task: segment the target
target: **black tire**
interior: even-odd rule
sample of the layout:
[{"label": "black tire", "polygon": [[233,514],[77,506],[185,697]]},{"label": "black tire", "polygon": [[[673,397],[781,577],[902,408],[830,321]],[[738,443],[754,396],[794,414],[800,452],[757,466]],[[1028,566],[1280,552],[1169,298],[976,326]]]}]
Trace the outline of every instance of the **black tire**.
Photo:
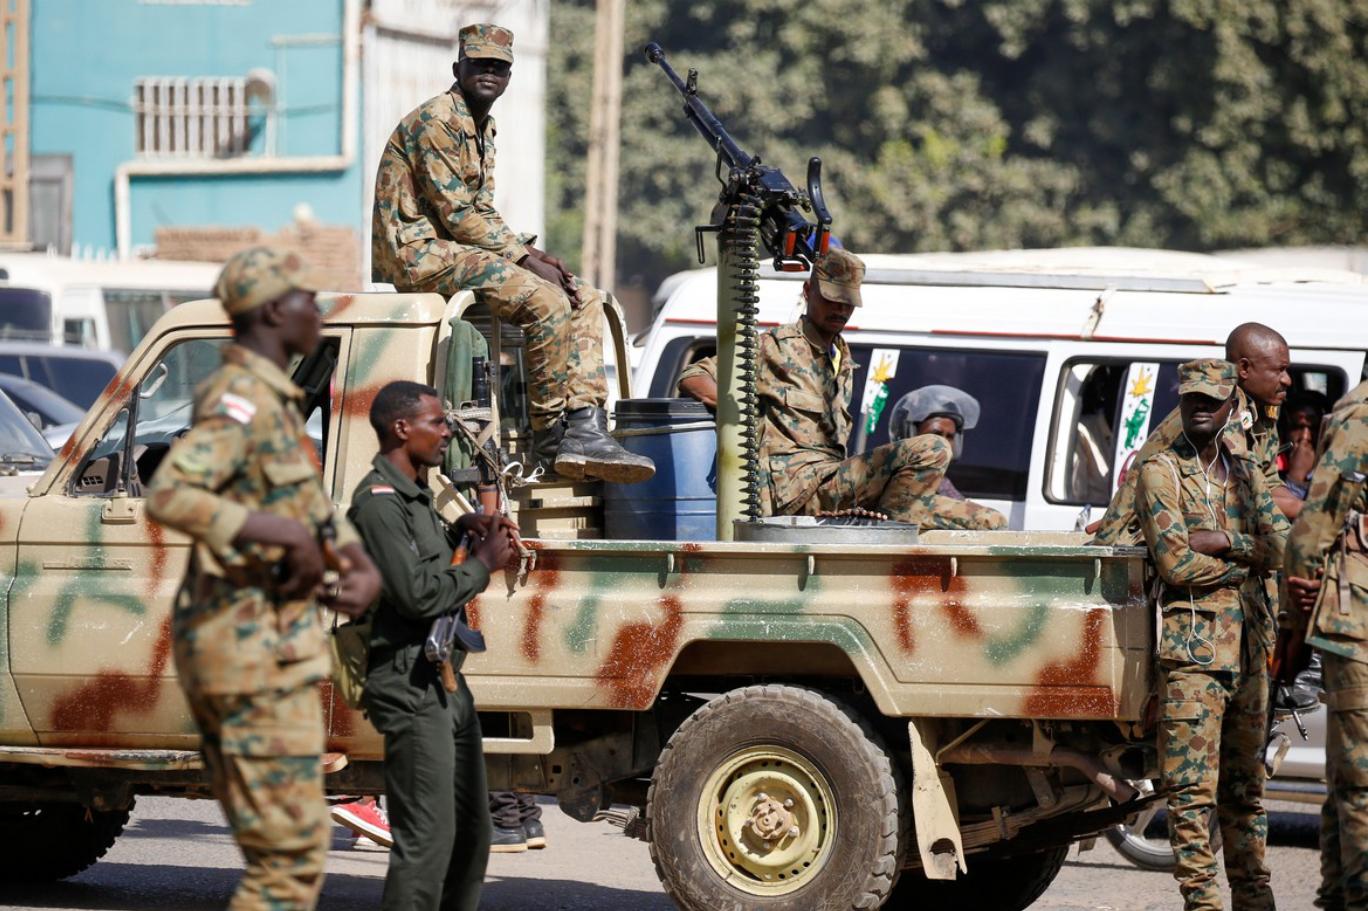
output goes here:
[{"label": "black tire", "polygon": [[929,881],[917,869],[904,872],[885,907],[886,911],[921,911],[928,908],[963,908],[978,911],[1022,911],[1042,896],[1060,872],[1068,853],[1068,846],[1036,853],[1001,857],[991,853],[968,855],[966,873],[951,881]]},{"label": "black tire", "polygon": [[[651,855],[665,890],[683,911],[841,911],[880,908],[894,885],[908,838],[906,800],[897,766],[879,738],[853,710],[818,692],[784,684],[746,687],[719,696],[696,711],[677,730],[662,751],[648,793],[647,820]],[[750,826],[734,844],[726,836],[728,821],[734,819],[704,794],[711,778],[730,789],[755,776],[764,763],[742,758],[768,750],[780,751],[805,763],[815,774],[803,781],[811,794],[829,793],[831,801],[812,801],[821,822],[803,816],[804,833],[826,833],[815,860],[789,870],[804,881],[795,889],[792,878],[766,886],[735,864],[730,867],[749,890],[729,884],[718,866],[727,863],[721,852],[757,854],[771,849],[755,839],[758,826]],[[701,821],[714,811],[718,832],[705,848]],[[784,894],[757,894],[773,888],[793,889]],[[748,795],[735,801],[737,806],[753,806]],[[785,843],[780,835],[774,850]]]},{"label": "black tire", "polygon": [[130,816],[129,810],[109,811],[90,810],[78,803],[53,802],[49,803],[0,803],[0,882],[51,882],[77,875],[103,857],[121,833]]}]

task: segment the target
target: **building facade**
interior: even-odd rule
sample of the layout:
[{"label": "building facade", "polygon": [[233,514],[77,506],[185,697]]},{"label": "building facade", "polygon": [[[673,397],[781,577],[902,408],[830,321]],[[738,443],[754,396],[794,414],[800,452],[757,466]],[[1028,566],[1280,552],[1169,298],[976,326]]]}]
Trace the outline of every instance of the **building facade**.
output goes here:
[{"label": "building facade", "polygon": [[514,86],[500,106],[500,203],[518,230],[541,231],[543,107],[548,0],[473,3],[437,0],[29,0],[29,240],[39,248],[88,251],[129,259],[171,246],[203,256],[229,255],[232,245],[285,231],[348,245],[357,279],[367,271],[370,202],[375,170],[387,132],[406,111],[450,84],[458,29],[469,22],[495,20],[514,28],[519,55]]}]

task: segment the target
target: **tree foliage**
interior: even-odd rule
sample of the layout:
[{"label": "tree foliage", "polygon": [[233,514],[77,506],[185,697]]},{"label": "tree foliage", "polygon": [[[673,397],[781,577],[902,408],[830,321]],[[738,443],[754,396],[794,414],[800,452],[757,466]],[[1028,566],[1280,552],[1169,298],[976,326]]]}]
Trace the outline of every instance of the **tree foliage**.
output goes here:
[{"label": "tree foliage", "polygon": [[[809,155],[820,154],[836,232],[851,249],[876,252],[1111,244],[1197,249],[1256,245],[1361,242],[1368,232],[1368,4],[1353,0],[840,0],[801,4],[770,0],[631,0],[628,6],[621,149],[619,271],[659,277],[692,261],[694,225],[706,221],[716,197],[712,154],[683,117],[677,93],[639,50],[649,39],[661,42],[677,69],[700,69],[700,93],[746,149],[801,181]],[[575,259],[580,243],[593,53],[593,0],[560,0],[553,5],[549,105],[549,237],[554,248]]]}]

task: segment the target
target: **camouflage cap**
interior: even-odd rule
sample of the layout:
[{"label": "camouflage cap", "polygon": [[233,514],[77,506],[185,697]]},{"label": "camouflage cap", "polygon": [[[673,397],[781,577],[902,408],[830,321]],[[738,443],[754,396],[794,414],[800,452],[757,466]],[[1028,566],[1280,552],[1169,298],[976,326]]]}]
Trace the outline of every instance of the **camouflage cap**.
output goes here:
[{"label": "camouflage cap", "polygon": [[814,273],[820,292],[826,299],[849,304],[855,307],[862,306],[860,285],[865,273],[865,265],[858,257],[846,250],[833,247],[825,254],[818,258],[814,264]]},{"label": "camouflage cap", "polygon": [[1197,393],[1222,401],[1231,397],[1236,389],[1237,375],[1235,366],[1228,361],[1217,359],[1201,359],[1182,364],[1178,367],[1179,395]]},{"label": "camouflage cap", "polygon": [[278,248],[261,246],[247,249],[234,254],[226,263],[215,285],[214,293],[226,311],[235,316],[245,313],[296,290],[317,291],[324,287],[320,277],[309,268],[297,254]]},{"label": "camouflage cap", "polygon": [[513,42],[513,32],[500,26],[486,23],[466,26],[459,31],[458,36],[460,55],[471,59],[490,58],[504,61],[512,64],[513,60],[512,46]]}]

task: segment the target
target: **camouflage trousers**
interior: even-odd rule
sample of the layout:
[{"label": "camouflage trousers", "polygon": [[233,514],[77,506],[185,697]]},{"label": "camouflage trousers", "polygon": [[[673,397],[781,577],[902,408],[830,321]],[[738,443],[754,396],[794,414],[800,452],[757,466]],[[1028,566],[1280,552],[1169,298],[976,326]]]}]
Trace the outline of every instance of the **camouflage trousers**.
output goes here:
[{"label": "camouflage trousers", "polygon": [[1187,665],[1161,667],[1162,702],[1158,750],[1163,785],[1171,789],[1167,799],[1170,840],[1178,860],[1174,873],[1188,911],[1220,911],[1222,903],[1210,838],[1213,814],[1222,834],[1225,869],[1237,911],[1273,911],[1275,903],[1264,858],[1268,819],[1262,804],[1268,680],[1261,666],[1253,673],[1208,672]]},{"label": "camouflage trousers", "polygon": [[997,511],[966,500],[957,500],[937,493],[951,459],[951,447],[938,435],[921,435],[879,446],[867,453],[843,460],[835,471],[816,490],[800,511],[806,514],[858,507],[875,509],[895,520],[917,524],[923,528],[954,529],[998,529],[1006,526],[1006,518]]},{"label": "camouflage trousers", "polygon": [[1328,709],[1326,755],[1329,797],[1323,807],[1320,843],[1322,882],[1315,905],[1330,911],[1368,911],[1368,664],[1323,652],[1324,698]]},{"label": "camouflage trousers", "polygon": [[245,861],[245,873],[229,905],[230,911],[308,911],[315,907],[322,886],[331,827],[325,802],[321,762],[324,723],[318,687],[312,684],[281,693],[251,694],[186,694],[202,737],[202,749],[214,796],[219,800]]},{"label": "camouflage trousers", "polygon": [[551,425],[562,412],[584,407],[602,407],[608,397],[602,350],[603,327],[602,294],[597,289],[581,288],[586,304],[575,310],[562,289],[493,252],[437,239],[428,243],[423,254],[413,257],[405,269],[405,281],[399,290],[439,293],[447,297],[463,290],[472,290],[501,319],[517,324],[523,331],[528,385],[529,412],[533,429],[541,430]]}]

